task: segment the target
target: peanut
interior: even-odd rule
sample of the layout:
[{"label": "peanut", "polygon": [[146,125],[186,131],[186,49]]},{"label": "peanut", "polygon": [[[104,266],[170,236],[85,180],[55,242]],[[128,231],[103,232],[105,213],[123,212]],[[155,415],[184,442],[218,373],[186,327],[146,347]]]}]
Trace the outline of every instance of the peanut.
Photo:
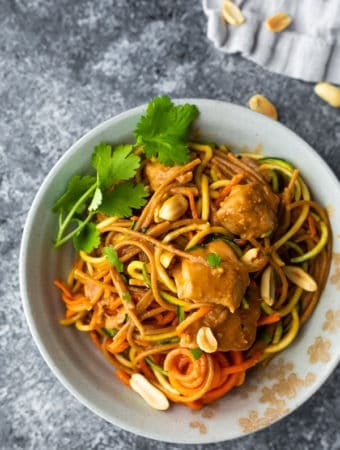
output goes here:
[{"label": "peanut", "polygon": [[313,277],[306,272],[300,267],[296,266],[284,266],[283,270],[289,280],[291,281],[299,287],[309,292],[315,292],[317,289],[317,284]]},{"label": "peanut", "polygon": [[176,195],[169,197],[162,205],[159,210],[158,215],[160,219],[167,221],[175,221],[179,219],[183,215],[184,215],[187,210],[188,206],[188,202],[186,198],[181,194],[176,194]]},{"label": "peanut", "polygon": [[265,303],[266,303],[270,306],[272,306],[274,302],[275,298],[275,287],[274,272],[273,267],[269,265],[264,271],[261,278],[261,284],[260,289],[261,293],[261,297]]},{"label": "peanut", "polygon": [[314,92],[321,98],[332,106],[338,108],[340,107],[340,88],[329,83],[325,82],[318,82],[314,87]]},{"label": "peanut", "polygon": [[259,94],[252,96],[249,100],[248,104],[250,108],[251,109],[255,111],[263,114],[275,120],[279,119],[278,118],[278,114],[275,106],[264,96],[260,94]]},{"label": "peanut", "polygon": [[166,251],[160,255],[160,262],[163,267],[167,269],[170,265],[174,257],[174,254],[170,252]]},{"label": "peanut", "polygon": [[238,6],[230,0],[224,0],[222,9],[222,13],[223,17],[227,23],[231,25],[238,26],[244,23],[245,22],[245,18],[242,13]]},{"label": "peanut", "polygon": [[259,248],[251,248],[243,254],[241,258],[240,258],[242,262],[246,265],[249,272],[253,272],[261,270],[266,264],[268,259],[265,255],[264,256]]},{"label": "peanut", "polygon": [[203,351],[207,353],[212,353],[216,351],[218,346],[217,340],[216,339],[210,327],[202,326],[198,331],[196,338],[197,344],[199,348]]},{"label": "peanut", "polygon": [[289,27],[292,22],[292,19],[287,13],[283,12],[279,12],[274,15],[268,18],[265,22],[265,24],[268,30],[274,32],[280,32]]},{"label": "peanut", "polygon": [[169,408],[169,402],[167,398],[162,391],[161,391],[148,381],[143,375],[138,373],[134,373],[130,379],[130,384],[131,388],[141,396],[149,405],[155,409],[160,410],[165,410]]}]

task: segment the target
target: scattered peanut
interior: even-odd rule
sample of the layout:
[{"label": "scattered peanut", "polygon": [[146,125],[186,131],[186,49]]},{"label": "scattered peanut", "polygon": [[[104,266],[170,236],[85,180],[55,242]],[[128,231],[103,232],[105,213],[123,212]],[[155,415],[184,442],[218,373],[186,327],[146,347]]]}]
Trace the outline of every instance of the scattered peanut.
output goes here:
[{"label": "scattered peanut", "polygon": [[149,405],[155,409],[160,410],[165,410],[169,408],[169,402],[167,398],[162,391],[158,389],[152,384],[141,374],[136,373],[131,376],[130,380],[130,384],[131,388],[141,396]]},{"label": "scattered peanut", "polygon": [[223,17],[227,23],[231,25],[238,26],[244,23],[245,22],[245,18],[238,6],[230,0],[224,0],[222,9],[222,13]]},{"label": "scattered peanut", "polygon": [[259,248],[252,248],[245,252],[240,259],[246,265],[249,272],[254,272],[262,269],[266,264],[268,259],[267,258],[261,251]]},{"label": "scattered peanut", "polygon": [[210,327],[202,326],[198,331],[196,338],[197,344],[199,348],[203,351],[207,353],[212,353],[216,351],[218,346],[217,340],[216,339]]},{"label": "scattered peanut", "polygon": [[274,272],[273,267],[269,265],[264,271],[261,278],[261,297],[265,303],[266,303],[270,306],[272,306],[274,302],[275,298],[275,285]]},{"label": "scattered peanut", "polygon": [[161,264],[164,268],[168,268],[170,266],[171,262],[174,257],[174,254],[170,252],[165,251],[161,254],[160,258],[160,262]]},{"label": "scattered peanut", "polygon": [[332,106],[335,107],[339,108],[340,106],[340,87],[338,87],[326,82],[320,82],[316,84],[314,88],[314,92],[321,98]]},{"label": "scattered peanut", "polygon": [[283,270],[289,280],[291,281],[299,287],[309,292],[315,292],[317,289],[317,284],[315,280],[306,272],[300,267],[296,266],[284,266]]},{"label": "scattered peanut", "polygon": [[274,32],[280,32],[289,27],[292,22],[292,19],[287,13],[283,12],[279,12],[274,15],[268,18],[265,22],[265,24],[268,30]]},{"label": "scattered peanut", "polygon": [[178,220],[182,215],[184,215],[187,210],[188,206],[188,201],[184,196],[180,194],[176,194],[176,195],[169,197],[162,205],[159,210],[158,214],[159,218],[163,220],[174,221]]},{"label": "scattered peanut", "polygon": [[275,120],[279,119],[278,118],[278,114],[275,106],[264,96],[260,94],[259,94],[252,96],[249,100],[248,104],[250,108],[250,109],[268,116]]}]

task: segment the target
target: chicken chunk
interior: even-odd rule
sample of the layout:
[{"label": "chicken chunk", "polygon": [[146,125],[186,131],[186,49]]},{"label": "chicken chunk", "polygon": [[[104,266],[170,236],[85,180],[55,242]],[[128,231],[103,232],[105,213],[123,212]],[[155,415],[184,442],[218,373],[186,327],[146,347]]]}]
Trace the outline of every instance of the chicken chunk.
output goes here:
[{"label": "chicken chunk", "polygon": [[189,326],[183,338],[183,345],[192,348],[197,347],[196,338],[198,330],[204,326],[209,327],[212,331],[217,340],[218,346],[217,351],[241,351],[248,350],[253,344],[255,340],[257,331],[257,322],[261,314],[260,301],[261,303],[259,292],[255,295],[249,295],[249,288],[247,294],[249,307],[246,309],[241,306],[232,314],[225,306],[217,305],[201,319]]},{"label": "chicken chunk", "polygon": [[232,188],[230,194],[221,204],[216,214],[218,221],[228,230],[234,234],[246,239],[262,237],[265,233],[275,230],[277,223],[277,213],[279,201],[278,196],[267,187],[258,183],[253,182],[245,185],[237,185]]},{"label": "chicken chunk", "polygon": [[[156,191],[159,187],[163,185],[166,180],[179,168],[176,166],[168,167],[158,162],[148,162],[145,166],[144,172],[149,182],[152,191]],[[186,183],[192,181],[192,172],[188,172],[180,175],[175,179],[180,183]]]},{"label": "chicken chunk", "polygon": [[218,267],[210,267],[199,263],[193,264],[190,260],[184,259],[174,268],[173,273],[179,298],[189,299],[195,302],[204,302],[220,304],[227,307],[233,313],[239,306],[249,282],[248,272],[245,265],[240,261],[228,244],[221,240],[217,240],[210,243],[204,248],[193,250],[193,254],[200,256],[206,259],[209,254],[213,253],[221,257],[221,261]]}]

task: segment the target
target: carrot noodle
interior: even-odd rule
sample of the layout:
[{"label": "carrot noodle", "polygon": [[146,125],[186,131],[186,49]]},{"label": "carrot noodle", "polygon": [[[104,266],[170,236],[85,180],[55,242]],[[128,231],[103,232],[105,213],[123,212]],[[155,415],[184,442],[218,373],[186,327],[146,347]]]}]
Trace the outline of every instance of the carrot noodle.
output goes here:
[{"label": "carrot noodle", "polygon": [[71,298],[72,298],[72,294],[64,283],[59,280],[55,279],[57,280],[54,280],[54,285],[60,289],[62,294],[66,297]]},{"label": "carrot noodle", "polygon": [[266,316],[261,317],[257,322],[257,325],[260,326],[272,324],[278,322],[281,318],[280,314],[278,313],[273,313],[273,314]]},{"label": "carrot noodle", "polygon": [[120,369],[119,369],[117,370],[116,371],[116,375],[119,379],[122,382],[126,385],[129,386],[130,384],[130,377],[127,373]]},{"label": "carrot noodle", "polygon": [[197,311],[193,313],[185,320],[180,324],[177,326],[176,330],[178,335],[180,336],[188,326],[196,321],[205,315],[212,308],[208,306],[207,307],[203,307],[201,308]]},{"label": "carrot noodle", "polygon": [[223,188],[218,197],[216,201],[216,205],[219,206],[220,204],[231,191],[234,186],[240,183],[244,176],[243,173],[241,173],[234,175],[234,176],[227,185]]},{"label": "carrot noodle", "polygon": [[145,359],[141,359],[139,363],[141,370],[142,373],[150,380],[154,380],[155,378],[155,377],[152,371],[145,361]]},{"label": "carrot noodle", "polygon": [[[239,374],[231,374],[231,375],[223,373],[228,367],[221,367],[221,375],[224,375],[224,378],[221,377],[222,382],[216,387],[207,392],[202,399],[203,404],[207,404],[212,402],[223,396],[233,388],[237,385],[239,378]],[[233,362],[240,364],[242,360],[242,356],[241,352],[230,352],[230,357]]]},{"label": "carrot noodle", "polygon": [[98,334],[94,331],[90,331],[92,332],[89,332],[91,338],[95,345],[100,349],[101,349],[101,345],[102,345],[99,339],[99,338]]},{"label": "carrot noodle", "polygon": [[197,401],[194,401],[183,403],[187,406],[193,410],[198,410],[202,409],[203,405],[199,400],[195,400]]},{"label": "carrot noodle", "polygon": [[284,195],[286,195],[288,199],[290,199],[292,191],[299,175],[299,170],[297,169],[295,169],[292,174],[290,181],[285,191],[284,190]]},{"label": "carrot noodle", "polygon": [[198,214],[196,206],[193,192],[192,191],[188,193],[189,203],[191,211],[191,212],[193,219],[198,219]]},{"label": "carrot noodle", "polygon": [[307,217],[308,222],[308,226],[311,237],[314,238],[316,237],[317,233],[315,222],[315,221],[310,213]]},{"label": "carrot noodle", "polygon": [[[90,253],[79,252],[65,281],[60,279],[54,281],[66,310],[60,325],[76,327],[76,333],[87,333],[96,347],[115,368],[116,377],[128,387],[133,373],[140,373],[173,402],[197,410],[224,397],[232,390],[242,386],[254,367],[265,362],[292,343],[316,306],[327,279],[332,251],[332,239],[330,225],[326,210],[313,199],[298,169],[280,159],[257,157],[244,152],[236,156],[225,147],[189,142],[191,161],[185,165],[173,167],[157,189],[153,191],[144,207],[134,211],[130,218],[109,217],[102,214],[96,214],[96,228],[100,238],[100,246]],[[272,192],[277,200],[277,225],[266,233],[250,236],[235,233],[220,221],[218,213],[235,196],[230,196],[234,188],[252,183]],[[244,294],[232,314],[226,300],[217,301],[209,294],[215,290],[212,284],[230,270],[231,264],[246,267],[242,256],[255,247],[265,256],[265,264],[253,271],[248,268],[244,286]],[[157,213],[165,199],[179,193],[187,198],[187,209],[178,220],[161,220]],[[316,292],[306,292],[292,283],[285,274],[285,265],[296,265],[310,274],[319,286]],[[273,268],[275,283],[273,302],[270,306],[261,297],[262,274],[269,265]],[[242,336],[233,331],[221,333],[221,329],[231,330],[228,321],[233,314],[238,315],[242,327],[253,327],[254,339],[247,344]],[[235,260],[231,261],[215,253],[210,261],[205,252],[217,242],[230,247]],[[209,328],[216,340],[216,350],[208,352],[197,335],[202,327]],[[103,248],[108,246],[113,247],[122,265],[119,269],[108,261]],[[140,170],[135,181],[150,185],[144,170]],[[272,188],[272,173],[275,173],[275,194]],[[144,157],[143,168],[149,161]],[[235,289],[243,282],[238,279]]]},{"label": "carrot noodle", "polygon": [[244,361],[239,363],[232,366],[227,367],[223,369],[223,373],[226,374],[230,374],[234,373],[243,372],[252,367],[256,364],[259,359],[261,355],[261,353],[260,352],[256,352],[252,357],[247,360]]}]

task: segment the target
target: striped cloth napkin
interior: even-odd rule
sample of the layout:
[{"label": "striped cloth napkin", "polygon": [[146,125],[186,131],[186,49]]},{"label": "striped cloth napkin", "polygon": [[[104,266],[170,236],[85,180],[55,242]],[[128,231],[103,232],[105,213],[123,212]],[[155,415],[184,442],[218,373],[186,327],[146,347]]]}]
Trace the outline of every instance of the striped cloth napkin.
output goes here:
[{"label": "striped cloth napkin", "polygon": [[[221,15],[223,0],[202,0],[203,8],[208,20],[207,29],[207,36],[217,48],[227,53],[239,53],[246,58],[255,62],[272,71],[310,82],[327,81],[331,83],[340,84],[340,0],[234,0],[241,10],[246,20],[241,26],[228,25]],[[286,29],[278,33],[271,32],[264,25],[265,20],[278,12],[284,12],[290,15],[293,20],[292,24]]]}]

